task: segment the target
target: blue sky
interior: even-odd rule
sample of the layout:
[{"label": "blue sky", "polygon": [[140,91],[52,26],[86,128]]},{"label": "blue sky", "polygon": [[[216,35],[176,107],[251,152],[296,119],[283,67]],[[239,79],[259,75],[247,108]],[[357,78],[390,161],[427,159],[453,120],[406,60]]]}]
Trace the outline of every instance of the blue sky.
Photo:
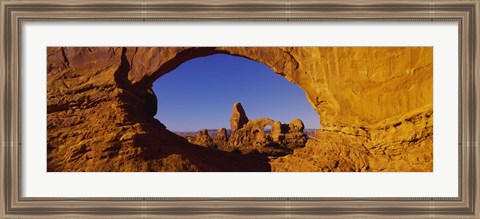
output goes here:
[{"label": "blue sky", "polygon": [[166,125],[170,131],[197,131],[204,128],[211,129],[230,128],[229,121],[234,102],[241,102],[249,119],[253,119],[265,117],[285,123],[289,123],[293,118],[300,118],[304,123],[306,128],[320,128],[319,117],[307,100],[305,93],[300,87],[289,82],[284,78],[274,73],[270,68],[263,64],[241,57],[219,54],[189,60],[174,70],[154,81],[153,88],[158,100],[158,109],[156,118]]}]

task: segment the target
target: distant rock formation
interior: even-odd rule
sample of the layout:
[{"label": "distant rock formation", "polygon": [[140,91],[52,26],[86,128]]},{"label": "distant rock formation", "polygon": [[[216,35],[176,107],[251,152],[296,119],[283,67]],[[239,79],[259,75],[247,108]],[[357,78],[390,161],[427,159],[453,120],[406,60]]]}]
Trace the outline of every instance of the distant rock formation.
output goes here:
[{"label": "distant rock formation", "polygon": [[209,135],[207,129],[203,129],[196,135],[194,143],[198,145],[207,146],[205,147],[210,147],[214,145],[213,142],[212,138]]},{"label": "distant rock formation", "polygon": [[235,102],[233,106],[232,114],[230,119],[230,123],[232,134],[236,132],[235,131],[243,127],[249,120],[240,102]]},{"label": "distant rock formation", "polygon": [[[272,144],[274,140],[272,139],[278,140],[280,133],[280,129],[281,123],[277,121],[274,121],[268,118],[259,118],[261,119],[250,120],[243,128],[239,129],[235,132],[233,132],[229,140],[229,145],[233,146],[245,146],[249,145],[256,146],[263,146]],[[268,125],[272,126],[271,134],[264,133],[264,128]],[[234,148],[240,148],[236,147]]]},{"label": "distant rock formation", "polygon": [[[264,147],[268,146],[273,147],[282,147],[290,149],[300,148],[303,147],[308,139],[307,135],[303,133],[304,125],[300,119],[293,119],[290,124],[283,124],[279,121],[275,121],[268,118],[261,118],[259,119],[251,120],[234,132],[229,140],[228,145],[233,146],[238,149],[245,146]],[[264,128],[270,124],[271,128],[270,133],[265,133]],[[232,110],[235,111],[238,106],[241,106],[240,103],[235,103]],[[234,120],[232,113],[231,121]],[[243,115],[245,113],[242,107]]]},{"label": "distant rock formation", "polygon": [[[242,128],[233,133],[228,143],[229,149],[237,149],[245,153],[248,153],[253,151],[264,152],[270,155],[283,154],[291,153],[293,149],[304,147],[309,137],[303,132],[303,123],[299,119],[295,119],[291,124],[302,124],[302,126],[291,129],[284,127],[289,127],[289,125],[283,124],[279,121],[275,121],[268,118],[261,118],[259,119],[251,120]],[[270,133],[266,133],[264,129],[270,124],[271,128]]]},{"label": "distant rock formation", "polygon": [[[279,121],[275,121],[268,118],[261,118],[248,121],[245,111],[240,103],[236,102],[233,106],[231,121],[232,127],[237,128],[232,134],[230,138],[227,137],[227,130],[224,128],[219,129],[216,137],[212,142],[206,129],[203,130],[198,133],[194,143],[208,147],[215,147],[220,150],[231,151],[237,150],[243,153],[258,153],[270,155],[284,155],[290,153],[295,149],[304,147],[308,139],[307,135],[303,133],[304,125],[300,119],[294,119],[288,124],[283,124]],[[264,128],[271,125],[271,130],[266,133]]]},{"label": "distant rock formation", "polygon": [[220,128],[218,131],[216,136],[214,140],[214,144],[218,147],[220,147],[224,145],[228,142],[227,130],[224,128]]}]

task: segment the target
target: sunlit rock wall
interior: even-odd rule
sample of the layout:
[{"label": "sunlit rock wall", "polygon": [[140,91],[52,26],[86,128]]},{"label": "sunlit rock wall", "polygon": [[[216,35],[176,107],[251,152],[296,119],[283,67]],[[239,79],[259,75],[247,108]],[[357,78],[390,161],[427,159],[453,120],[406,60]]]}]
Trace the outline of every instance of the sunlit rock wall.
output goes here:
[{"label": "sunlit rock wall", "polygon": [[130,48],[79,47],[75,48],[47,48],[48,144],[48,171],[178,171],[211,170],[220,163],[213,159],[197,159],[194,154],[188,154],[178,150],[173,153],[171,149],[186,142],[168,131],[160,122],[152,118],[155,96],[150,89],[153,81],[166,74],[184,62],[193,58],[220,53],[242,56],[262,63],[302,88],[312,106],[318,113],[323,129],[316,132],[317,140],[309,140],[305,148],[296,149],[293,154],[269,161],[273,171],[432,171],[433,113],[433,48],[428,47],[398,48],[374,47],[276,48],[272,47],[258,48]]}]

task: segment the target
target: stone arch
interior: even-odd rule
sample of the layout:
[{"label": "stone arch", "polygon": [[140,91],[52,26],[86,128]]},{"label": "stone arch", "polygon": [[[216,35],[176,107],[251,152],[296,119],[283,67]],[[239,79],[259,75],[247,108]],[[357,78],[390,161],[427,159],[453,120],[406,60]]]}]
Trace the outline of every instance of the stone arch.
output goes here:
[{"label": "stone arch", "polygon": [[260,118],[258,119],[250,120],[246,125],[244,128],[253,132],[258,131],[256,130],[265,134],[268,134],[263,132],[266,126],[270,126],[271,128],[271,133],[280,133],[281,129],[281,125],[279,121],[275,121],[271,119],[267,118]]},{"label": "stone arch", "polygon": [[[308,163],[292,171],[314,171],[339,169],[344,170],[388,171],[393,170],[432,171],[433,113],[433,47],[368,47],[298,47],[294,48],[278,47],[216,47],[206,48],[142,47],[138,48],[128,47],[119,48],[99,47],[47,47],[47,115],[48,171],[160,171],[163,167],[156,165],[159,160],[180,149],[176,146],[185,144],[186,139],[180,139],[155,120],[148,118],[154,110],[146,110],[144,105],[154,105],[149,90],[153,81],[190,59],[220,53],[241,56],[264,64],[289,81],[298,85],[306,92],[307,98],[319,115],[324,129],[316,138],[327,141],[316,141],[311,147],[296,151],[295,156],[310,157],[312,151],[323,154],[327,161]],[[192,161],[176,156],[167,158],[183,161],[182,170],[217,170],[211,165],[220,162],[196,160],[189,148],[178,152]],[[272,163],[273,170],[290,169],[289,162],[296,163],[295,159],[286,158]],[[338,153],[347,150],[352,157],[338,158]],[[412,164],[408,159],[419,160],[418,164]],[[341,159],[338,165],[329,162]],[[386,159],[385,152],[393,158]],[[388,133],[400,133],[393,137]],[[405,153],[396,153],[407,148]],[[141,160],[150,155],[149,160]]]},{"label": "stone arch", "polygon": [[[269,136],[272,140],[277,141],[281,134],[282,134],[282,130],[280,121],[275,121],[271,119],[267,118],[261,118],[257,119],[251,120],[240,129],[233,133],[229,141],[230,145],[239,145],[250,144],[254,141],[256,137],[262,138],[265,136]],[[271,131],[269,134],[264,132],[264,126],[271,126]],[[247,139],[246,136],[250,136]]]},{"label": "stone arch", "polygon": [[[293,49],[284,47],[242,47],[215,47],[185,48],[166,47],[162,48],[140,48],[136,49],[136,53],[148,54],[148,57],[138,57],[138,62],[142,61],[146,58],[151,59],[150,63],[156,63],[153,65],[132,64],[131,68],[125,76],[129,82],[130,89],[142,96],[148,94],[154,81],[186,62],[192,59],[217,54],[224,54],[242,57],[264,64],[273,70],[277,74],[283,77],[288,81],[297,85],[306,93],[306,98],[312,106],[318,113],[314,98],[309,98],[316,96],[311,88],[311,84],[303,82],[306,82],[303,77],[298,75],[297,71],[299,64],[296,60],[290,53]],[[126,54],[126,59],[131,60],[134,64],[137,57],[127,49]]]}]

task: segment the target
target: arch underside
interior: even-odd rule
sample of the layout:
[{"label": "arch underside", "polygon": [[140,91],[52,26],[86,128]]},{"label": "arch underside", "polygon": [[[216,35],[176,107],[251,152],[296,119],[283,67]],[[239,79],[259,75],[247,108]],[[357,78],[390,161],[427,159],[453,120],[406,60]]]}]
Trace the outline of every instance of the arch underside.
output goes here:
[{"label": "arch underside", "polygon": [[[237,171],[267,170],[280,171],[432,171],[433,125],[433,49],[428,47],[376,48],[348,47],[212,47],[196,48],[158,47],[88,48],[84,47],[49,47],[47,76],[48,116],[48,171],[229,171],[233,169]],[[293,155],[276,159],[257,159],[236,155],[227,155],[236,165],[244,165],[243,169],[231,166],[226,169],[221,169],[222,160],[196,156],[200,153],[207,154],[212,157],[221,155],[208,150],[189,146],[185,141],[169,131],[158,121],[153,119],[148,105],[152,105],[151,84],[157,79],[190,59],[219,53],[245,57],[269,66],[273,71],[304,90],[309,101],[322,119],[322,130],[316,133],[316,138],[308,141],[306,147],[294,151]],[[247,165],[244,160],[253,162]]]}]

